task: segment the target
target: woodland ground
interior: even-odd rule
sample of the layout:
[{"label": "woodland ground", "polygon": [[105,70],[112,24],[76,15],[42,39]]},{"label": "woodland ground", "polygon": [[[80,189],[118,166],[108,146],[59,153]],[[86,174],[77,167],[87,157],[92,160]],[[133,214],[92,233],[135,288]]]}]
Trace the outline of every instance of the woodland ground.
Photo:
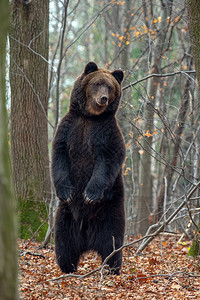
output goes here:
[{"label": "woodland ground", "polygon": [[[38,249],[39,244],[31,241],[19,241],[19,257],[20,299],[66,299],[100,299],[185,299],[200,299],[200,262],[187,256],[188,249],[191,245],[191,241],[186,240],[182,240],[178,243],[180,236],[166,236],[163,235],[153,240],[143,252],[141,256],[135,256],[137,248],[131,247],[123,250],[123,265],[121,275],[102,275],[99,271],[87,277],[78,279],[73,277],[63,278],[59,280],[53,281],[52,280],[64,274],[60,270],[56,263],[53,244],[47,249]],[[84,275],[93,270],[101,265],[101,260],[95,253],[89,252],[81,258],[76,275]]]}]

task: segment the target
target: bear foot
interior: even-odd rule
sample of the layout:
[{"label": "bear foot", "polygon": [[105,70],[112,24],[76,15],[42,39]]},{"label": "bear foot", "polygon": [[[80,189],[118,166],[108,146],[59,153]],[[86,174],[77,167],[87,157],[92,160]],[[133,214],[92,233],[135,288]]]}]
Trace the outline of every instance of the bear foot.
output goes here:
[{"label": "bear foot", "polygon": [[72,264],[70,265],[65,266],[67,265],[59,265],[60,268],[62,272],[67,274],[76,272],[77,270],[77,268]]}]

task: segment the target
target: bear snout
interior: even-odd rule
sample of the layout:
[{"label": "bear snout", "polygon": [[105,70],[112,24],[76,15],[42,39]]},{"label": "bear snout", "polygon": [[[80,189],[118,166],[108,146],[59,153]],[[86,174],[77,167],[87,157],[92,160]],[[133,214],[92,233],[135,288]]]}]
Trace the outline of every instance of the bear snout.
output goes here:
[{"label": "bear snout", "polygon": [[106,104],[108,100],[108,97],[105,95],[104,94],[101,98],[101,102],[102,104]]},{"label": "bear snout", "polygon": [[108,103],[108,97],[106,95],[102,95],[100,99],[100,101],[97,101],[99,105],[107,105]]}]

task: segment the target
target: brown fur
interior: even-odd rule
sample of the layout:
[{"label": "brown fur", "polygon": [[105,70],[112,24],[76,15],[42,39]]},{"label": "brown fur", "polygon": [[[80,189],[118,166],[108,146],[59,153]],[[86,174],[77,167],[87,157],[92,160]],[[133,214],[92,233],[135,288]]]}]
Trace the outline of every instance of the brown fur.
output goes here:
[{"label": "brown fur", "polygon": [[[75,271],[81,254],[91,249],[97,251],[101,256],[103,261],[112,251],[114,242],[116,249],[122,246],[123,242],[125,225],[124,206],[124,189],[122,175],[122,164],[125,157],[125,144],[115,118],[121,95],[123,73],[120,69],[113,72],[103,69],[99,69],[95,63],[91,62],[86,65],[84,72],[76,79],[71,95],[70,109],[59,125],[53,142],[52,153],[52,176],[56,192],[60,201],[56,216],[55,229],[55,245],[57,261],[63,272],[69,273]],[[122,250],[107,261],[113,274],[119,274],[122,261]]]}]

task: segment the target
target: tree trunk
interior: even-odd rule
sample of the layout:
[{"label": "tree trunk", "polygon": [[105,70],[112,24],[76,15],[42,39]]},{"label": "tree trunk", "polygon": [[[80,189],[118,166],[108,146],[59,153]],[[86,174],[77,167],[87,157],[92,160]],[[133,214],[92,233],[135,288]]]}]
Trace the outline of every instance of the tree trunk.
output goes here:
[{"label": "tree trunk", "polygon": [[[151,154],[152,150],[151,149],[153,140],[151,136],[142,140],[143,149],[145,150],[141,155],[141,159],[139,176],[139,180],[140,186],[138,202],[137,206],[138,210],[137,219],[137,234],[145,234],[149,226],[149,217],[151,212],[152,198],[152,190],[153,186],[152,175],[152,166],[151,168],[152,161]],[[148,132],[152,134],[154,127],[154,111],[151,105],[147,102],[145,105],[144,117],[145,121],[144,128],[144,133]],[[154,107],[155,103],[155,100],[159,78],[153,78],[150,82],[148,89],[148,94],[150,98],[151,103]],[[154,73],[158,73],[157,69]]]},{"label": "tree trunk", "polygon": [[9,149],[8,148],[8,136],[6,102],[6,85],[5,80],[6,74],[5,70],[6,56],[6,43],[9,15],[9,0],[3,0],[0,4],[0,35],[1,39],[0,48],[0,120],[0,300],[13,300],[18,299],[17,278],[17,247],[16,243],[17,239],[16,228],[16,210],[14,198],[12,193],[10,175]]},{"label": "tree trunk", "polygon": [[[183,133],[187,115],[189,104],[190,79],[187,79],[185,85],[184,91],[179,109],[179,112],[178,121],[174,131],[174,138],[175,136],[173,143],[174,144],[172,156],[171,160],[169,159],[170,163],[168,164],[171,166],[176,167],[180,156],[180,152],[182,140],[181,137]],[[157,207],[155,215],[157,215],[159,221],[163,214],[163,206],[165,194],[165,185],[164,180],[163,180],[158,195],[157,203]],[[171,184],[174,172],[175,172],[174,168],[167,166],[165,166],[163,178],[166,178],[167,186],[167,191],[166,195],[169,200]]]},{"label": "tree trunk", "polygon": [[[48,97],[48,64],[44,61],[48,59],[49,33],[49,0],[43,1],[36,0],[32,1],[28,4],[24,1],[13,0],[11,7],[10,51],[10,73],[11,95],[11,138],[12,160],[14,185],[16,197],[19,201],[20,219],[22,224],[21,231],[21,237],[28,238],[30,233],[34,233],[40,225],[43,218],[47,216],[44,201],[49,200],[51,191],[50,186],[49,164],[48,151],[48,132],[47,119]],[[43,233],[45,233],[46,228],[43,228]]]},{"label": "tree trunk", "polygon": [[[153,146],[153,139],[150,135],[145,141],[144,137],[142,144],[145,151],[141,156],[140,173],[140,192],[138,204],[137,233],[145,234],[149,226],[149,217],[152,211],[153,195],[153,189],[152,166],[152,159],[151,154]],[[158,44],[154,48],[152,44],[151,62],[152,67],[152,73],[160,73],[161,66],[162,60],[162,56],[167,48],[167,33],[169,28],[166,24],[165,20],[170,16],[173,2],[173,0],[163,0],[161,8],[161,19],[164,20],[160,23],[158,35],[159,34]],[[147,93],[148,99],[145,104],[144,113],[144,133],[148,132],[152,135],[154,128],[154,111],[153,106],[159,101],[155,98],[157,97],[158,84],[160,80],[159,78],[153,78],[148,81]]]},{"label": "tree trunk", "polygon": [[198,82],[198,86],[200,87],[200,55],[199,57],[200,49],[200,2],[197,0],[187,0],[188,17],[189,29],[189,33],[192,46],[194,62],[195,66],[196,74]]},{"label": "tree trunk", "polygon": [[[198,84],[198,97],[200,101],[200,54],[199,56],[200,50],[200,21],[199,23],[200,17],[200,2],[197,0],[187,0],[188,19],[189,27],[189,33],[192,46],[194,62]],[[200,246],[200,242],[198,237],[199,231],[197,235],[197,236],[194,240],[188,255],[195,256],[199,256],[200,252],[199,253]],[[200,108],[200,103],[199,106]],[[200,219],[199,222],[200,224]]]},{"label": "tree trunk", "polygon": [[[125,1],[123,8],[123,13],[122,17],[118,16],[119,18],[118,23],[121,25],[120,32],[125,32],[123,41],[122,46],[122,50],[119,56],[120,61],[120,65],[124,71],[130,70],[130,45],[128,41],[129,34],[130,30],[131,18],[131,1]],[[126,225],[126,230],[128,235],[131,235],[133,232],[133,187],[134,184],[133,179],[133,173],[132,175],[133,170],[131,170],[131,175],[127,174],[125,178],[126,187],[125,194],[126,192],[125,203]],[[129,117],[128,111],[126,105],[123,105],[123,103],[129,102],[130,96],[126,90],[124,90],[122,95],[121,104],[119,107],[117,115],[118,122],[122,131],[124,137],[127,137],[130,130],[129,123],[127,124]],[[129,82],[128,81],[128,74],[126,74],[125,81]],[[119,50],[118,45],[115,48]],[[132,160],[134,161],[134,167],[136,162],[136,161]]]}]

